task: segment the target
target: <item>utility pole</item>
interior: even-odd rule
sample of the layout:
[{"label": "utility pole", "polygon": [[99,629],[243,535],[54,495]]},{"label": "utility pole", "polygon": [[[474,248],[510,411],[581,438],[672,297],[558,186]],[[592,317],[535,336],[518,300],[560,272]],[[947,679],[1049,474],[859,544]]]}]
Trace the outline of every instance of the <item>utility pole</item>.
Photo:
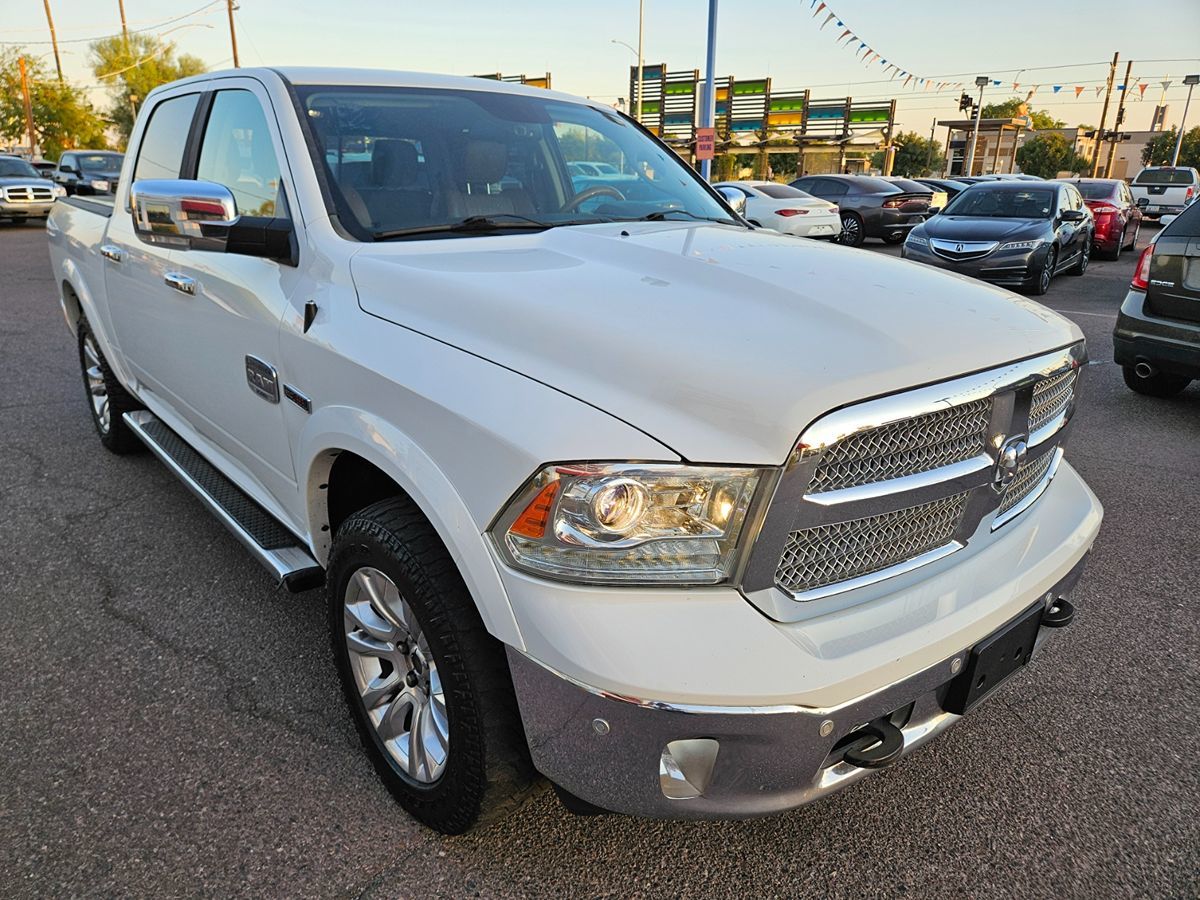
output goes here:
[{"label": "utility pole", "polygon": [[234,0],[226,0],[232,49],[233,63],[234,68],[240,67],[238,56],[238,51],[236,33],[234,19]]},{"label": "utility pole", "polygon": [[644,16],[645,0],[639,0],[638,48],[637,53],[638,61],[635,110],[635,119],[641,124],[643,111],[644,47]]},{"label": "utility pole", "polygon": [[47,18],[55,60],[58,79],[60,83],[64,80],[55,27],[49,0],[43,0],[45,12]]},{"label": "utility pole", "polygon": [[[718,0],[709,0],[707,49],[706,62],[704,106],[701,112],[701,127],[709,129],[714,128],[715,114],[715,78],[716,32],[718,8]],[[701,163],[701,174],[705,181],[710,181],[712,159],[703,159]]]},{"label": "utility pole", "polygon": [[1100,148],[1102,143],[1110,100],[1118,61],[1119,53],[1115,53],[1110,66],[1110,71],[1107,81],[1107,87],[1100,121],[1093,147],[1093,154],[1091,172],[1091,177],[1097,177],[1099,166]]},{"label": "utility pole", "polygon": [[978,76],[974,82],[979,89],[979,95],[975,113],[975,120],[965,165],[965,174],[969,176],[973,175],[973,167],[981,119],[983,91],[989,80],[989,76]]},{"label": "utility pole", "polygon": [[1132,59],[1127,64],[1127,68],[1118,103],[1115,122],[1105,168],[1105,178],[1110,178],[1118,144],[1121,126],[1124,120],[1124,106],[1126,97],[1130,91],[1130,80],[1132,65]]},{"label": "utility pole", "polygon": [[26,65],[23,55],[19,60],[19,67],[24,106],[24,112],[29,143],[31,160],[36,157],[36,138],[33,120],[31,98],[29,90]]},{"label": "utility pole", "polygon": [[935,129],[937,125],[937,120],[935,119],[931,125],[929,143],[927,149],[927,155],[925,168],[926,172],[932,172],[932,161]]},{"label": "utility pole", "polygon": [[1193,90],[1196,84],[1200,82],[1200,74],[1193,74],[1185,77],[1184,82],[1189,88],[1188,93],[1180,123],[1176,141],[1171,161],[1172,168],[1177,165],[1183,137],[1187,114]]},{"label": "utility pole", "polygon": [[128,44],[128,32],[124,1],[125,0],[118,0],[123,40],[126,45]]}]

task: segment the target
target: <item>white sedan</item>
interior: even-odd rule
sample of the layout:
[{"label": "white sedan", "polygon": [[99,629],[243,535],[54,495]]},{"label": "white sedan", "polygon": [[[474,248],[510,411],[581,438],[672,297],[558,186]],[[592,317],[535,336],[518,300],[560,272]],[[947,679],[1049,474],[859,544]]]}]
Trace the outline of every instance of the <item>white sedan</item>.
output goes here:
[{"label": "white sedan", "polygon": [[836,205],[784,184],[766,181],[731,181],[714,184],[753,224],[794,236],[824,239],[833,239],[841,232],[840,211]]}]

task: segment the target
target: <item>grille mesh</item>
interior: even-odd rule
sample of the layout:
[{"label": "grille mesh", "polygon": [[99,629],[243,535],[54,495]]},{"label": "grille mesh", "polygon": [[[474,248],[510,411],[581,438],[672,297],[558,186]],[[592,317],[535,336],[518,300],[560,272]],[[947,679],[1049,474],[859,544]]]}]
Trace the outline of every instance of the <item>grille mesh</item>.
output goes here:
[{"label": "grille mesh", "polygon": [[792,593],[803,592],[881,570],[945,545],[951,541],[966,508],[968,493],[964,492],[944,499],[896,511],[839,523],[794,531],[789,535],[776,572],[775,582]]},{"label": "grille mesh", "polygon": [[1077,372],[1073,370],[1069,370],[1036,383],[1034,388],[1030,413],[1029,431],[1032,434],[1052,420],[1056,416],[1067,408],[1073,396]]},{"label": "grille mesh", "polygon": [[1051,465],[1054,455],[1053,451],[1044,454],[1032,462],[1028,462],[1019,469],[1015,478],[1006,488],[998,510],[998,515],[1002,515],[1010,510],[1033,491],[1040,483]]},{"label": "grille mesh", "polygon": [[920,473],[970,459],[984,451],[992,404],[990,397],[854,434],[838,442],[826,451],[813,476],[808,493],[817,493],[878,482]]}]

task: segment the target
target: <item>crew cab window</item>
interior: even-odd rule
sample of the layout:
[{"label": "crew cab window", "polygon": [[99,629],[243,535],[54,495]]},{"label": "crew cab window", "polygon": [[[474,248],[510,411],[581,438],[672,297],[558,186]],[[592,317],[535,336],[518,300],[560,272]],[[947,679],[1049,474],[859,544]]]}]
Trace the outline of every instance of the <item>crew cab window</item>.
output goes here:
[{"label": "crew cab window", "polygon": [[[683,219],[735,222],[677,155],[645,136],[634,124],[612,110],[540,96],[485,90],[384,87],[298,86],[303,123],[315,143],[317,164],[325,167],[334,212],[349,231],[363,239],[389,240],[412,236],[479,234],[478,225],[535,228],[625,220],[676,213]],[[453,229],[467,222],[467,231]]]},{"label": "crew cab window", "polygon": [[183,157],[191,124],[199,94],[189,94],[163,100],[153,110],[139,147],[137,160],[134,170],[134,180],[153,179],[176,179],[180,177]]},{"label": "crew cab window", "polygon": [[201,145],[196,176],[199,180],[211,181],[226,186],[233,193],[239,215],[272,217],[276,214],[277,198],[280,182],[280,168],[261,103],[252,92],[244,90],[223,90],[215,95]]}]

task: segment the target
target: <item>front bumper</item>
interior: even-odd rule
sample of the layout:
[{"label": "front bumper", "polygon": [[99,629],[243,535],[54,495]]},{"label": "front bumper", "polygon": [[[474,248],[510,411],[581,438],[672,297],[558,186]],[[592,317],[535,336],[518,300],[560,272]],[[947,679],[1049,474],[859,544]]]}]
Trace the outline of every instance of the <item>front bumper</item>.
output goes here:
[{"label": "front bumper", "polygon": [[54,204],[53,200],[42,202],[13,202],[0,199],[0,218],[14,218],[43,217],[48,216],[52,209]]},{"label": "front bumper", "polygon": [[1164,372],[1191,378],[1200,378],[1200,323],[1190,323],[1151,316],[1145,312],[1146,293],[1130,289],[1120,309],[1113,336],[1115,363],[1124,366],[1132,366],[1140,362],[1148,362]]},{"label": "front bumper", "polygon": [[1012,251],[997,250],[979,259],[959,261],[948,259],[933,252],[927,247],[906,242],[901,250],[903,258],[945,269],[1002,286],[1019,287],[1031,282],[1039,273],[1049,250],[1047,245],[1034,250]]},{"label": "front bumper", "polygon": [[[656,818],[740,818],[776,813],[804,805],[849,785],[874,771],[841,758],[846,746],[866,723],[887,719],[903,734],[902,759],[963,718],[943,708],[951,684],[970,656],[969,647],[910,677],[830,710],[795,706],[710,708],[643,701],[587,687],[509,647],[509,661],[531,752],[537,769],[570,794],[609,811]],[[1082,572],[1086,559],[1080,559],[1069,573],[1039,599],[1043,604],[1069,596]],[[1031,655],[1038,654],[1050,629],[1041,627]]]}]

